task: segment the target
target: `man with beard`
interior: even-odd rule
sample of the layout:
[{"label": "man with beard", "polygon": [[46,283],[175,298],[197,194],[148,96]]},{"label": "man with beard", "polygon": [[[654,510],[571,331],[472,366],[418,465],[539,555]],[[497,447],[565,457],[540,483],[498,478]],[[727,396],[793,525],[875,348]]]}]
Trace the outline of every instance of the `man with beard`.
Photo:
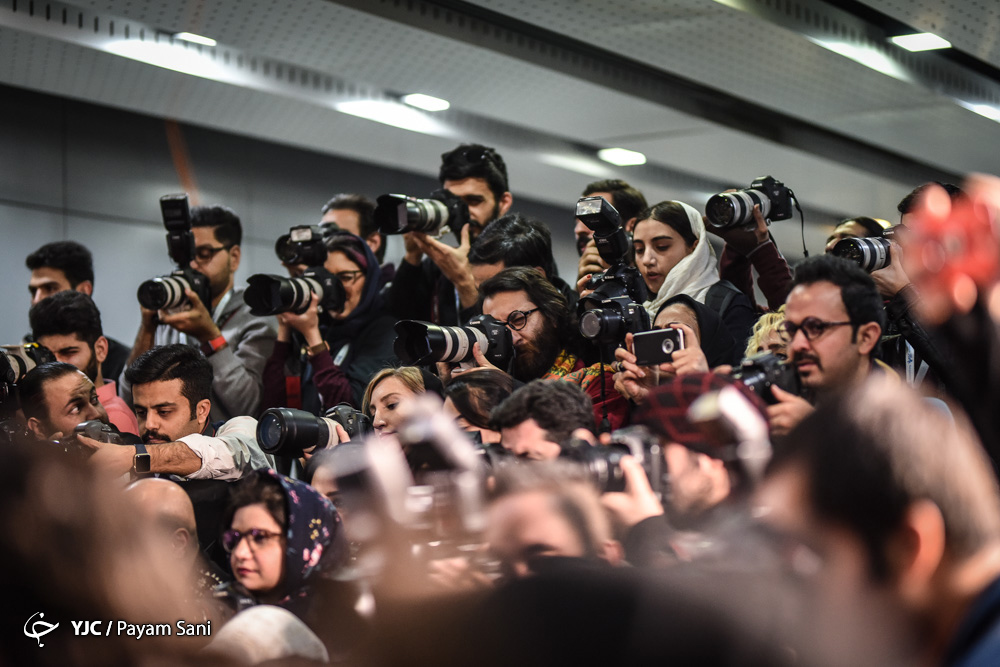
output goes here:
[{"label": "man with beard", "polygon": [[[847,390],[867,378],[875,369],[892,374],[892,370],[873,357],[885,323],[885,315],[880,295],[871,277],[853,262],[828,254],[806,259],[796,267],[793,286],[786,303],[785,320],[781,326],[788,340],[788,351],[791,362],[795,365],[804,387],[815,402],[821,402],[833,395]],[[767,408],[772,435],[785,435],[813,410],[812,402],[774,387],[772,391],[778,402]]]},{"label": "man with beard", "polygon": [[592,401],[595,420],[603,431],[620,428],[628,421],[628,403],[614,388],[614,374],[611,367],[598,364],[587,366],[578,353],[582,343],[574,319],[562,294],[536,268],[514,267],[502,271],[481,284],[482,312],[505,324],[511,332],[515,351],[513,378],[523,382],[539,379],[551,379],[572,382],[581,388]]},{"label": "man with beard", "polygon": [[[253,316],[243,298],[243,289],[234,288],[234,277],[241,260],[242,227],[239,217],[231,210],[222,206],[200,206],[191,208],[191,221],[195,244],[191,268],[207,277],[212,301],[204,304],[193,291],[185,291],[190,306],[183,310],[157,311],[142,309],[141,325],[129,359],[130,363],[154,346],[182,343],[199,348],[210,363],[215,380],[211,403],[213,421],[243,415],[256,415],[262,398],[264,365],[272,352],[276,336],[275,318]],[[131,388],[126,372],[121,379],[121,395],[128,400]]]},{"label": "man with beard", "polygon": [[443,155],[439,173],[441,188],[464,202],[469,211],[469,223],[461,228],[459,247],[453,247],[424,233],[411,232],[404,235],[405,255],[398,267],[389,292],[390,311],[400,319],[416,319],[444,325],[459,325],[462,311],[475,307],[478,297],[475,280],[468,261],[470,245],[487,225],[510,210],[514,198],[508,190],[507,168],[503,159],[493,148],[477,144],[463,144]]},{"label": "man with beard", "polygon": [[110,424],[108,415],[98,398],[95,386],[83,372],[70,363],[58,361],[42,364],[30,370],[18,384],[18,395],[28,431],[38,440],[51,440],[70,435],[79,423],[95,420]]},{"label": "man with beard", "polygon": [[135,446],[107,445],[81,436],[80,441],[95,450],[92,461],[110,472],[120,475],[130,471],[174,474],[191,479],[214,479],[233,481],[258,468],[273,467],[273,462],[261,450],[256,440],[257,420],[243,415],[215,425],[208,420],[211,409],[212,365],[198,350],[183,344],[175,344],[151,349],[134,361],[124,373],[132,386],[134,408],[143,444]]},{"label": "man with beard", "polygon": [[98,400],[106,412],[106,417],[119,431],[139,435],[138,426],[135,416],[124,401],[117,394],[115,380],[105,380],[103,376],[103,365],[109,354],[109,341],[103,334],[100,313],[90,296],[82,292],[68,290],[59,292],[36,303],[29,312],[29,319],[34,340],[51,351],[58,361],[71,364],[83,372],[95,387]]}]

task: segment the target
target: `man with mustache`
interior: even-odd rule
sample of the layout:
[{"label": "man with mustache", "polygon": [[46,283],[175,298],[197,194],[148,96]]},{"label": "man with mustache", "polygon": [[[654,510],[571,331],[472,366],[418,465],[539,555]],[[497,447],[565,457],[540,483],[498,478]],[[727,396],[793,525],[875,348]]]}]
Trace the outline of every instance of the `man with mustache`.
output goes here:
[{"label": "man with mustache", "polygon": [[796,267],[793,286],[786,303],[786,318],[782,326],[789,341],[788,353],[812,402],[784,391],[777,387],[771,388],[779,403],[767,407],[772,435],[785,435],[813,410],[813,403],[821,402],[832,395],[845,391],[863,381],[877,368],[892,373],[888,367],[874,359],[873,353],[885,324],[885,316],[881,298],[872,278],[854,263],[831,255],[822,255],[806,259]]},{"label": "man with mustache", "polygon": [[482,312],[495,318],[510,329],[516,353],[512,376],[523,383],[538,379],[570,381],[580,386],[593,403],[595,422],[600,425],[606,414],[612,430],[623,426],[628,419],[628,403],[614,388],[613,371],[609,365],[588,365],[580,358],[584,343],[565,298],[538,269],[523,267],[506,268],[481,284]]},{"label": "man with mustache", "polygon": [[252,417],[240,416],[213,425],[208,419],[211,410],[212,366],[198,349],[182,344],[154,347],[141,355],[124,372],[132,387],[133,403],[143,444],[132,446],[109,445],[80,437],[81,442],[95,450],[92,463],[118,475],[131,471],[172,474],[192,479],[214,479],[233,481],[256,469],[275,465],[262,451],[256,440],[257,421]]}]

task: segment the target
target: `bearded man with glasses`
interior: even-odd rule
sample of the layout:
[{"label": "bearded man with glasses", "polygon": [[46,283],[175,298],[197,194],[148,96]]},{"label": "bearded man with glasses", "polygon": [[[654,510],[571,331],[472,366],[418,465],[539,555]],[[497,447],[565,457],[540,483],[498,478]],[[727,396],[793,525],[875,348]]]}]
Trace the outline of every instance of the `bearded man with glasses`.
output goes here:
[{"label": "bearded man with glasses", "polygon": [[[192,231],[195,239],[195,254],[190,267],[205,275],[210,284],[211,302],[203,304],[195,292],[187,291],[190,307],[179,311],[157,311],[142,309],[141,325],[129,360],[129,364],[154,346],[182,343],[200,348],[212,365],[214,376],[211,421],[226,420],[239,415],[256,415],[261,401],[263,387],[262,376],[264,366],[274,347],[276,324],[274,318],[253,316],[243,298],[243,289],[234,288],[234,276],[240,264],[242,231],[240,219],[232,210],[222,206],[191,208]],[[121,395],[128,401],[132,390],[123,375],[119,385]]]},{"label": "bearded man with glasses", "polygon": [[[512,374],[515,379],[525,383],[535,379],[549,379],[570,381],[580,386],[593,403],[596,424],[600,425],[606,416],[612,430],[627,424],[629,411],[628,403],[614,388],[614,373],[609,365],[588,365],[580,358],[585,344],[579,333],[577,324],[564,296],[535,268],[513,267],[504,270],[482,283],[480,290],[482,298],[482,312],[497,319],[510,329],[516,354]],[[481,354],[476,357],[481,365],[489,365]]]},{"label": "bearded man with glasses", "polygon": [[873,357],[885,323],[885,316],[881,298],[872,278],[854,263],[831,255],[822,255],[806,259],[796,267],[793,286],[786,303],[785,320],[781,326],[788,341],[788,354],[812,400],[793,395],[778,388],[771,388],[779,403],[767,407],[772,434],[784,435],[813,411],[813,404],[857,385],[875,371],[895,374],[890,368]]}]

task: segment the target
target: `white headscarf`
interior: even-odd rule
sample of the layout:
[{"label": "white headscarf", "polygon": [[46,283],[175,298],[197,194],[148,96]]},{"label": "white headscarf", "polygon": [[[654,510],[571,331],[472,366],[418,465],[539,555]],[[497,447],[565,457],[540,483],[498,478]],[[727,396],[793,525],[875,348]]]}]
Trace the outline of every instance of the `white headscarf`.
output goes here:
[{"label": "white headscarf", "polygon": [[681,202],[675,202],[683,208],[688,217],[692,231],[697,238],[697,244],[692,252],[680,260],[669,272],[655,297],[643,305],[653,320],[663,303],[677,294],[685,294],[704,304],[707,290],[720,279],[714,249],[707,238],[707,234],[701,214],[691,206]]}]

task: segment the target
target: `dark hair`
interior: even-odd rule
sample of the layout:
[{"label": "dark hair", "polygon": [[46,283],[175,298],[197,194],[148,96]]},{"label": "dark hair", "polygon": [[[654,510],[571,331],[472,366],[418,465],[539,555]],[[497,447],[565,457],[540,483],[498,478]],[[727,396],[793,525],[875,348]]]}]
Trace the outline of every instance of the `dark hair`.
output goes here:
[{"label": "dark hair", "polygon": [[582,389],[572,382],[563,380],[538,380],[530,382],[515,391],[491,412],[490,428],[497,430],[514,427],[532,418],[544,430],[549,440],[563,446],[569,442],[573,431],[581,427],[594,432],[595,425],[592,401]]},{"label": "dark hair", "polygon": [[697,237],[692,229],[688,215],[684,208],[676,201],[663,201],[640,212],[636,218],[636,226],[639,222],[649,219],[668,225],[678,233],[688,247],[695,245]]},{"label": "dark hair", "polygon": [[502,292],[524,291],[530,300],[540,311],[547,320],[550,326],[554,326],[557,334],[562,342],[569,342],[575,329],[572,315],[565,298],[540,271],[534,268],[522,267],[511,267],[504,270],[480,284],[480,305],[487,298]]},{"label": "dark hair", "polygon": [[101,318],[100,313],[90,296],[80,292],[70,290],[57,293],[38,302],[29,310],[29,320],[33,338],[37,340],[41,337],[52,335],[75,335],[92,349],[95,343],[103,334]]},{"label": "dark hair", "polygon": [[439,182],[443,185],[446,180],[458,181],[468,178],[480,178],[484,180],[491,191],[497,204],[503,196],[509,190],[507,170],[504,160],[494,148],[476,144],[463,144],[441,156],[442,163],[439,172]]},{"label": "dark hair", "polygon": [[92,253],[84,246],[74,241],[58,241],[46,244],[27,256],[25,263],[27,268],[33,271],[40,268],[54,268],[62,271],[73,289],[84,281],[94,282],[94,274]]},{"label": "dark hair", "polygon": [[878,237],[880,238],[884,236],[885,228],[876,219],[865,216],[860,216],[856,217],[843,219],[836,225],[838,226],[850,223],[856,223],[866,230],[868,237]]},{"label": "dark hair", "polygon": [[618,212],[624,224],[637,216],[646,209],[648,205],[644,196],[640,191],[623,180],[617,179],[610,179],[592,182],[585,187],[582,196],[588,196],[595,193],[604,192],[609,193],[612,197],[611,203]]},{"label": "dark hair", "polygon": [[501,217],[489,223],[471,245],[468,255],[468,262],[473,265],[494,264],[502,261],[505,267],[521,266],[541,268],[544,274],[550,279],[558,275],[552,252],[551,234],[548,227],[542,221],[517,213],[513,213]]},{"label": "dark hair", "polygon": [[334,196],[322,207],[321,213],[325,214],[332,210],[348,210],[356,212],[359,218],[359,236],[366,238],[379,230],[374,219],[375,204],[368,198],[360,194],[342,193]]},{"label": "dark hair", "polygon": [[199,206],[191,208],[191,221],[192,227],[212,227],[216,240],[221,244],[227,246],[236,246],[241,244],[242,236],[242,229],[240,219],[234,211],[227,207],[217,205],[215,206]]},{"label": "dark hair", "polygon": [[446,397],[450,399],[461,416],[472,425],[479,428],[490,428],[490,417],[493,409],[513,393],[514,382],[511,376],[498,370],[485,368],[471,370],[454,377],[444,389]]},{"label": "dark hair", "polygon": [[935,184],[945,189],[949,196],[953,201],[964,194],[960,187],[951,184],[934,181],[919,186],[906,195],[899,203],[897,207],[898,212],[902,215],[909,213],[915,208],[918,198],[930,185]]},{"label": "dark hair", "polygon": [[232,485],[230,492],[229,501],[225,511],[223,525],[226,529],[230,528],[236,511],[240,508],[259,503],[263,504],[271,516],[282,528],[283,534],[288,531],[287,518],[288,512],[285,492],[280,482],[269,475],[255,473],[247,476]]},{"label": "dark hair", "polygon": [[352,233],[344,231],[341,231],[329,234],[324,237],[324,244],[329,252],[339,251],[347,256],[361,270],[367,272],[368,266],[367,255],[365,251],[366,244],[362,238],[357,236]]},{"label": "dark hair", "polygon": [[23,412],[26,419],[33,418],[48,421],[48,413],[44,391],[45,385],[51,381],[57,380],[69,374],[82,372],[76,367],[68,363],[55,361],[42,364],[28,371],[18,384],[18,394]]},{"label": "dark hair", "polygon": [[946,549],[961,560],[1000,538],[1000,515],[995,511],[1000,502],[992,467],[978,439],[959,414],[955,422],[945,409],[932,406],[914,392],[888,377],[874,377],[854,391],[834,397],[820,405],[777,445],[768,475],[795,466],[807,476],[809,506],[818,518],[836,523],[859,535],[867,549],[871,571],[876,580],[885,580],[890,573],[890,561],[886,553],[886,543],[899,527],[907,510],[915,501],[930,500],[940,510],[945,526]]},{"label": "dark hair", "polygon": [[181,393],[188,400],[193,420],[196,413],[196,407],[199,402],[210,398],[213,376],[213,371],[210,363],[198,349],[182,344],[174,344],[152,348],[141,355],[125,370],[125,378],[133,387],[154,382],[178,379],[182,381]]},{"label": "dark hair", "polygon": [[807,258],[795,267],[793,286],[808,285],[824,281],[833,283],[840,288],[841,298],[849,317],[855,336],[859,326],[869,322],[876,322],[884,331],[885,327],[885,314],[882,299],[871,277],[854,262],[832,255],[825,254]]}]

